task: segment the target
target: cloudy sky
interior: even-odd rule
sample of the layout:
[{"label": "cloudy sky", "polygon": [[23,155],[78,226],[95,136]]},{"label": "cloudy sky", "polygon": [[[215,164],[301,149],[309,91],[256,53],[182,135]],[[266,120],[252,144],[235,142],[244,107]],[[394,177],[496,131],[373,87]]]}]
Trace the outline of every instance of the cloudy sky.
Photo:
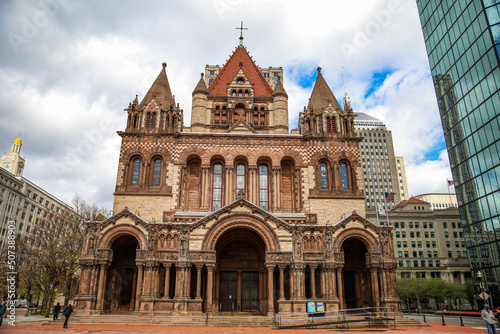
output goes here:
[{"label": "cloudy sky", "polygon": [[365,112],[384,121],[393,134],[396,154],[404,157],[410,195],[430,192],[447,192],[446,178],[452,179],[415,0],[244,1],[240,0],[174,1],[29,0],[25,1],[1,0],[0,5],[0,152],[9,151],[12,142],[20,133],[23,141],[22,155],[26,158],[25,177],[66,202],[77,193],[87,200],[111,209],[121,140],[116,131],[125,129],[127,115],[123,110],[135,96],[143,97],[160,71],[162,62],[167,62],[167,72],[172,90],[185,113],[185,126],[190,124],[191,94],[206,64],[224,64],[238,44],[240,20],[249,29],[244,32],[244,43],[259,67],[282,66],[285,72],[284,84],[289,96],[290,128],[296,128],[298,115],[310,96],[318,65],[338,100],[344,95],[343,66],[346,74],[347,88],[355,110]]}]

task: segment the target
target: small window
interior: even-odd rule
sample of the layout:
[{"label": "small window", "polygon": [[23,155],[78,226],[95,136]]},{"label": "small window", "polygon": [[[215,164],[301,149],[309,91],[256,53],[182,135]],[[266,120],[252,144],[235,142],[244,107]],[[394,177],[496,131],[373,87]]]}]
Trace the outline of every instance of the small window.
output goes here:
[{"label": "small window", "polygon": [[137,158],[138,159],[134,159],[133,164],[132,170],[131,185],[134,186],[138,186],[139,184],[140,170],[141,160]]},{"label": "small window", "polygon": [[340,166],[340,173],[341,189],[348,189],[349,187],[348,181],[347,166],[345,163],[341,163]]},{"label": "small window", "polygon": [[161,159],[157,159],[154,161],[153,168],[153,176],[152,185],[155,186],[160,186],[161,172],[161,166],[162,162]]},{"label": "small window", "polygon": [[243,164],[238,164],[236,170],[236,194],[237,198],[238,198],[243,195],[244,195],[245,189],[245,165]]},{"label": "small window", "polygon": [[263,164],[259,166],[259,199],[260,207],[265,210],[269,210],[268,189],[268,166],[264,164]]},{"label": "small window", "polygon": [[213,168],[214,172],[213,181],[213,192],[212,209],[213,211],[217,210],[221,208],[222,196],[222,164],[218,163],[216,163]]},{"label": "small window", "polygon": [[328,174],[327,165],[325,162],[321,162],[320,165],[320,175],[321,185],[321,189],[328,189]]}]

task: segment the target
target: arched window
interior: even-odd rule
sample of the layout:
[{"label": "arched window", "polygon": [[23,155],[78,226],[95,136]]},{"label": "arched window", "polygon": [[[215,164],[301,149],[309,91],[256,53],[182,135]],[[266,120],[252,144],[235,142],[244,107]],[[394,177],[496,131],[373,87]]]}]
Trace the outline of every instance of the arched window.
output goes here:
[{"label": "arched window", "polygon": [[239,90],[238,93],[238,97],[242,97],[243,95],[243,94],[242,90]]},{"label": "arched window", "polygon": [[227,124],[227,110],[225,106],[223,106],[222,111],[221,120],[221,124]]},{"label": "arched window", "polygon": [[237,95],[236,90],[233,89],[232,92],[231,96],[232,95],[234,97]]},{"label": "arched window", "polygon": [[328,116],[327,119],[327,132],[330,133],[335,133],[337,132],[336,127],[336,120],[334,116]]},{"label": "arched window", "polygon": [[238,198],[245,193],[245,165],[241,163],[237,165],[236,172],[236,194],[237,198]]},{"label": "arched window", "polygon": [[268,175],[268,166],[262,163],[259,167],[259,199],[260,207],[265,210],[269,210],[269,199],[268,192],[269,188]]},{"label": "arched window", "polygon": [[214,113],[214,124],[218,125],[219,123],[220,125],[220,107],[218,106],[217,105]]},{"label": "arched window", "polygon": [[137,186],[139,185],[140,171],[141,163],[141,159],[137,158],[133,160],[132,172],[131,179],[131,185],[133,186]]},{"label": "arched window", "polygon": [[325,162],[321,162],[320,165],[320,175],[321,189],[328,189],[328,167],[326,163]]},{"label": "arched window", "polygon": [[222,164],[220,163],[216,163],[213,167],[213,192],[212,209],[213,211],[217,210],[221,208],[222,192]]},{"label": "arched window", "polygon": [[249,91],[247,90],[245,90],[245,97],[249,97]]},{"label": "arched window", "polygon": [[153,168],[153,172],[152,185],[155,186],[160,186],[161,174],[161,167],[162,163],[161,159],[157,159],[154,161]]},{"label": "arched window", "polygon": [[340,173],[341,189],[349,189],[348,178],[348,171],[347,164],[345,163],[340,163]]}]

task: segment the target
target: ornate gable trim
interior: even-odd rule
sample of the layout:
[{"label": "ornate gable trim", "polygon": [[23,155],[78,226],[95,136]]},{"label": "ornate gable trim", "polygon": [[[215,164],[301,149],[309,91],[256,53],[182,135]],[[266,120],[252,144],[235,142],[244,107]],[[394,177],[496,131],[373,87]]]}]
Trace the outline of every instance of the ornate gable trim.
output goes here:
[{"label": "ornate gable trim", "polygon": [[105,220],[101,222],[93,222],[91,223],[101,227],[101,229],[105,227],[110,224],[115,225],[117,221],[121,218],[125,217],[126,218],[131,218],[135,223],[135,225],[141,224],[142,226],[146,227],[150,224],[147,222],[139,216],[128,209],[128,207],[124,207],[126,208],[124,209],[112,216]]}]

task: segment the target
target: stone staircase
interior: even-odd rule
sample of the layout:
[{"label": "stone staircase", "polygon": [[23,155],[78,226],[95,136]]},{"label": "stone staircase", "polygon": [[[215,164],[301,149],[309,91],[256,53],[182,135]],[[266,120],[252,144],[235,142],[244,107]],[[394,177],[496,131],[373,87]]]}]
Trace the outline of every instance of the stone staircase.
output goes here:
[{"label": "stone staircase", "polygon": [[426,327],[431,325],[425,323],[422,321],[420,321],[412,319],[407,318],[403,316],[404,317],[397,317],[396,320],[396,327]]},{"label": "stone staircase", "polygon": [[[70,322],[74,325],[99,325],[122,326],[145,326],[184,327],[240,327],[244,328],[251,327],[265,327],[269,328],[274,326],[273,319],[266,316],[256,315],[224,315],[226,316],[214,315],[208,317],[208,325],[206,316],[167,316],[163,315],[151,316],[142,316],[131,314],[110,314],[106,315],[81,316],[75,315],[70,318]],[[48,324],[53,324],[53,321],[45,323]]]}]

